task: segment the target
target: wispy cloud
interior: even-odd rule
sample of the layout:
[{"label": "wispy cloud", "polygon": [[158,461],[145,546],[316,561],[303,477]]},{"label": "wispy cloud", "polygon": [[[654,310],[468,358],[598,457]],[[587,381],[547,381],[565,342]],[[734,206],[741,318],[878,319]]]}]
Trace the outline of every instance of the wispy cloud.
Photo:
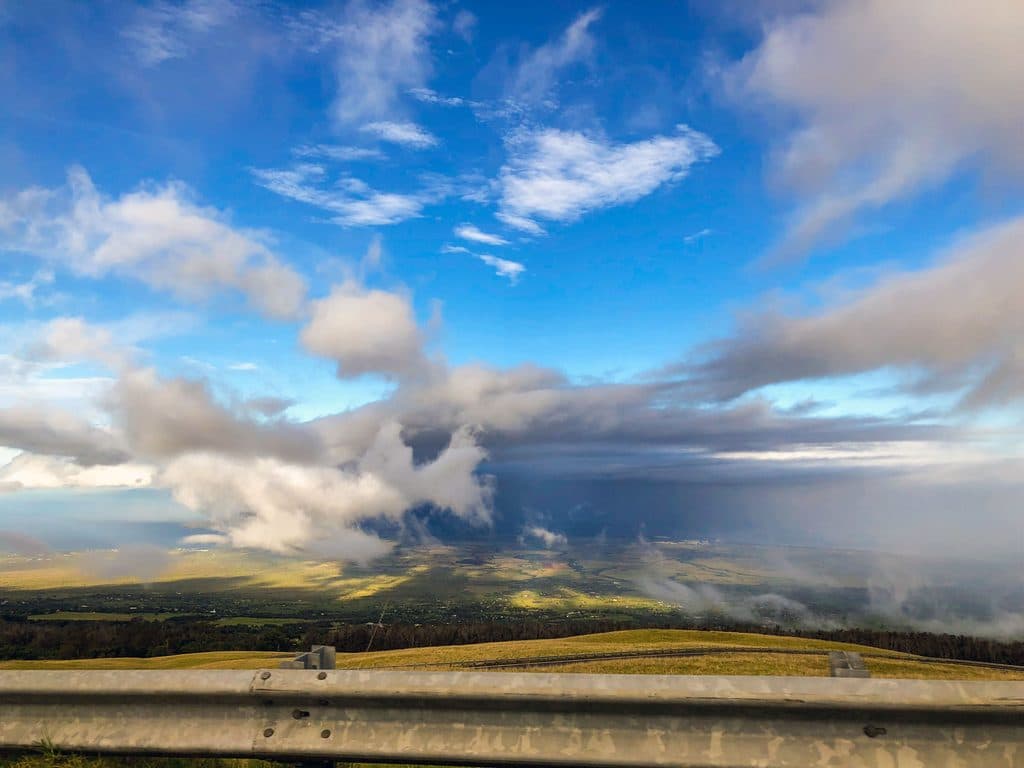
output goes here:
[{"label": "wispy cloud", "polygon": [[505,222],[514,226],[516,221],[527,231],[536,223],[532,219],[541,218],[562,222],[572,221],[593,210],[633,202],[654,192],[658,187],[684,178],[693,165],[715,156],[719,151],[710,138],[685,126],[678,126],[675,135],[661,136],[626,144],[616,144],[578,132],[549,129],[523,133],[512,138],[509,143],[510,157],[498,175],[501,188],[500,214]]},{"label": "wispy cloud", "polygon": [[382,140],[406,146],[417,148],[427,148],[435,146],[440,143],[436,137],[415,123],[407,122],[378,121],[361,126],[361,131],[373,134]]},{"label": "wispy cloud", "polygon": [[527,217],[513,214],[503,211],[499,211],[494,215],[498,220],[510,227],[534,235],[542,235],[546,234],[546,230],[535,221]]},{"label": "wispy cloud", "polygon": [[143,66],[156,66],[167,60],[187,57],[193,44],[211,34],[218,28],[227,25],[237,14],[239,9],[234,0],[188,0],[178,3],[160,1],[138,9],[134,20],[122,32],[134,55]]},{"label": "wispy cloud", "polygon": [[473,224],[461,224],[455,228],[454,232],[455,236],[465,240],[495,246],[500,246],[507,245],[509,241],[499,235],[483,232]]},{"label": "wispy cloud", "polygon": [[452,23],[452,28],[454,32],[466,42],[472,42],[478,21],[477,16],[469,10],[461,9],[455,16]]},{"label": "wispy cloud", "polygon": [[51,285],[55,278],[53,271],[49,269],[42,269],[34,273],[30,279],[20,282],[0,281],[0,302],[13,299],[20,301],[25,305],[30,307],[35,305],[39,300],[38,291],[41,287]]},{"label": "wispy cloud", "polygon": [[550,94],[557,82],[559,74],[569,65],[588,59],[596,43],[589,29],[601,18],[602,12],[601,8],[593,8],[578,16],[559,37],[528,53],[519,63],[506,85],[506,96],[516,101],[539,102]]},{"label": "wispy cloud", "polygon": [[332,183],[328,182],[326,169],[314,164],[300,164],[287,169],[252,169],[252,174],[257,184],[279,195],[320,208],[332,214],[332,221],[343,226],[376,226],[389,225],[420,216],[425,205],[436,202],[448,193],[439,183],[412,193],[379,192],[358,178],[343,175]]},{"label": "wispy cloud", "polygon": [[497,275],[507,278],[513,285],[517,283],[521,275],[526,271],[526,267],[522,263],[493,256],[489,254],[476,254],[481,261],[494,269]]},{"label": "wispy cloud", "polygon": [[368,121],[393,119],[401,113],[400,98],[411,89],[425,87],[432,70],[429,40],[438,26],[436,8],[426,0],[396,0],[374,5],[356,0],[351,0],[338,20],[319,17],[316,23],[322,46],[329,47],[335,57],[338,91],[333,107],[334,118],[341,124],[353,124]]},{"label": "wispy cloud", "polygon": [[425,103],[452,107],[464,105],[465,101],[460,97],[446,97],[429,88],[414,88],[409,90],[409,94],[419,101]]},{"label": "wispy cloud", "polygon": [[713,234],[713,230],[709,228],[704,228],[696,232],[686,236],[684,236],[683,241],[685,244],[690,245],[699,241]]},{"label": "wispy cloud", "polygon": [[365,160],[376,160],[385,158],[385,154],[378,149],[343,145],[321,144],[309,145],[307,144],[293,148],[292,153],[296,157],[306,159],[329,159],[341,162]]},{"label": "wispy cloud", "polygon": [[494,269],[496,274],[509,280],[512,285],[516,284],[521,276],[526,270],[525,265],[519,262],[494,256],[490,254],[479,254],[461,245],[444,244],[441,249],[442,253],[455,254],[461,254],[474,257]]}]

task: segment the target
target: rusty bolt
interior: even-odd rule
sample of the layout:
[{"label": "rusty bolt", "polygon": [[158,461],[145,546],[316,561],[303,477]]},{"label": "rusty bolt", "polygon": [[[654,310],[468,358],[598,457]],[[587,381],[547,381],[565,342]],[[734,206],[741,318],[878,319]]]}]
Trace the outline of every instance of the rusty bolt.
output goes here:
[{"label": "rusty bolt", "polygon": [[270,728],[268,728],[263,731],[263,736],[268,738],[271,737],[274,733],[274,729]]},{"label": "rusty bolt", "polygon": [[272,674],[268,671],[263,671],[260,676],[262,680],[266,680],[270,678]]},{"label": "rusty bolt", "polygon": [[325,680],[327,676],[326,672],[320,672],[317,677],[320,680]]},{"label": "rusty bolt", "polygon": [[331,730],[326,729],[322,731],[321,732],[321,737],[325,739],[329,738],[331,734]]}]

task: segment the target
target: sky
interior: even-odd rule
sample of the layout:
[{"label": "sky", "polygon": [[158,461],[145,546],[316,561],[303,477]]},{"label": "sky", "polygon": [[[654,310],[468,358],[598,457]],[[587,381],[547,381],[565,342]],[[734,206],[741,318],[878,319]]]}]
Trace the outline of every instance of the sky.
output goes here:
[{"label": "sky", "polygon": [[109,546],[172,522],[180,543],[365,560],[422,536],[509,535],[562,543],[586,535],[699,535],[977,556],[1024,553],[1021,419],[1024,390],[1024,99],[1024,6],[1016,0],[937,4],[925,0],[570,2],[483,3],[398,0],[295,4],[262,0],[0,3],[0,548]]}]

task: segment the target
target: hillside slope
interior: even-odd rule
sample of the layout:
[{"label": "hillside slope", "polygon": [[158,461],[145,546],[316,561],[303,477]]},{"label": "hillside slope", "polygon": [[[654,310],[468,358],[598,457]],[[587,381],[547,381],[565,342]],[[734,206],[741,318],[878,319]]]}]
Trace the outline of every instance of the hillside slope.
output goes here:
[{"label": "hillside slope", "polygon": [[[851,650],[863,653],[874,677],[1024,680],[1024,670],[1019,671],[949,663],[926,662],[910,655],[864,646],[809,639],[745,633],[674,630],[629,630],[558,639],[487,643],[471,645],[444,646],[361,653],[338,653],[338,669],[398,668],[428,670],[471,668],[512,668],[522,671],[664,674],[747,674],[827,676],[827,650]],[[291,654],[259,652],[213,652],[149,658],[112,658],[65,661],[0,661],[0,669],[253,669],[273,667]]]}]

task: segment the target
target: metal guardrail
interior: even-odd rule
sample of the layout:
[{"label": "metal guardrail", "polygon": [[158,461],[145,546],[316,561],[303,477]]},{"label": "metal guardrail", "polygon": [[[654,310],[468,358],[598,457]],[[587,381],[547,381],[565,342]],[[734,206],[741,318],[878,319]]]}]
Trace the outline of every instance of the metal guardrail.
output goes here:
[{"label": "metal guardrail", "polygon": [[615,766],[950,766],[1024,766],[1024,683],[773,677],[720,677],[477,672],[436,672],[270,669],[255,671],[0,671],[0,749],[25,750],[41,744],[56,750],[100,753],[266,757],[281,760],[323,759],[481,765],[508,764]]}]

